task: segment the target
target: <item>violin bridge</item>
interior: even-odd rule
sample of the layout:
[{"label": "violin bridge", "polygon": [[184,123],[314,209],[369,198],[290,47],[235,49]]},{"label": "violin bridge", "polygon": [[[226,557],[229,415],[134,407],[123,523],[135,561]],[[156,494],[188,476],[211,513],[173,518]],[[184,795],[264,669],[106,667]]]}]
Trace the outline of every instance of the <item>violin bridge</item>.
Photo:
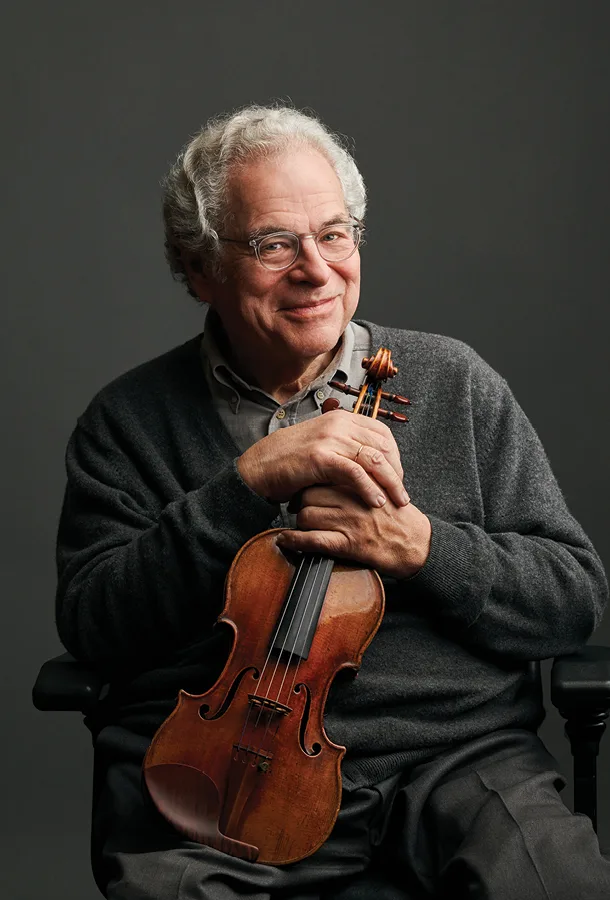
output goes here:
[{"label": "violin bridge", "polygon": [[280,713],[286,715],[292,712],[292,708],[266,697],[261,697],[254,694],[249,694],[248,696],[251,706],[264,709],[270,712]]}]

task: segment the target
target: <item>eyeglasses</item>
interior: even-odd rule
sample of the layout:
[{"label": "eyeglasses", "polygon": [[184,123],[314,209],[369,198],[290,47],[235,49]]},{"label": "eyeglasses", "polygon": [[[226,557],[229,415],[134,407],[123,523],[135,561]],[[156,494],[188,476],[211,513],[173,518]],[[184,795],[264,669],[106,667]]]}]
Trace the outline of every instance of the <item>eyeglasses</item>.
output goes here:
[{"label": "eyeglasses", "polygon": [[352,221],[345,223],[337,223],[324,227],[318,232],[298,235],[288,231],[281,231],[259,237],[245,240],[233,239],[218,236],[220,241],[247,244],[254,249],[257,258],[263,267],[272,270],[281,270],[292,265],[300,253],[301,241],[307,238],[314,238],[322,259],[331,262],[337,262],[349,258],[359,246],[364,226],[355,216]]}]

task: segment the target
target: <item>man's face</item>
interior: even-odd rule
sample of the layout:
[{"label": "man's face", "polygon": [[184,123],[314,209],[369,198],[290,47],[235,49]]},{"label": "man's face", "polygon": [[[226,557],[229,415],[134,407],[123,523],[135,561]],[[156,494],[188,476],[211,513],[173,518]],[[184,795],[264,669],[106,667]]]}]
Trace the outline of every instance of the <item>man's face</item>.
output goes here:
[{"label": "man's face", "polygon": [[[314,240],[304,239],[297,260],[287,269],[272,271],[262,267],[251,248],[240,244],[223,244],[227,282],[196,279],[194,285],[200,296],[218,312],[236,358],[247,347],[247,357],[284,365],[298,358],[305,363],[333,350],[357,306],[360,286],[360,258],[357,250],[348,260],[328,262],[321,258]],[[231,208],[236,220],[226,237],[246,239],[259,228],[291,231],[299,234],[317,232],[326,222],[348,221],[341,185],[331,165],[320,155],[312,151],[298,150],[272,159],[251,164],[236,171],[230,179]]]}]

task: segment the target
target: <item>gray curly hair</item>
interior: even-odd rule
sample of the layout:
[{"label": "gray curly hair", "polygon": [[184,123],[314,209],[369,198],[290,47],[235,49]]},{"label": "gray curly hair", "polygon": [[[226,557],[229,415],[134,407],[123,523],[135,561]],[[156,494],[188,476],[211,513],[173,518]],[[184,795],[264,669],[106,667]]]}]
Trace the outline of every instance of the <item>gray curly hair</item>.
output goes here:
[{"label": "gray curly hair", "polygon": [[331,132],[314,115],[283,105],[249,105],[234,112],[212,118],[187,143],[163,180],[163,216],[165,232],[165,253],[173,277],[185,284],[189,293],[196,296],[190,287],[182,255],[196,256],[207,265],[218,280],[224,281],[219,236],[230,224],[232,216],[228,206],[228,177],[234,167],[264,158],[269,158],[289,148],[307,147],[319,151],[333,167],[341,183],[347,212],[363,221],[366,207],[366,191],[363,179],[349,150],[347,140],[341,135]]}]

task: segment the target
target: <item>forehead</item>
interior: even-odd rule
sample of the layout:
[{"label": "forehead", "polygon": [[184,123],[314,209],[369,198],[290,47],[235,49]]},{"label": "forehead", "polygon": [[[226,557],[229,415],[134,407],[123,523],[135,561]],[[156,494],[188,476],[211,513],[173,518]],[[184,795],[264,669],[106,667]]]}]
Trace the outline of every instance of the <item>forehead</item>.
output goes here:
[{"label": "forehead", "polygon": [[309,150],[293,150],[265,160],[258,161],[242,166],[233,173],[229,180],[229,202],[230,210],[237,223],[247,229],[270,225],[308,229],[333,216],[345,214],[345,205],[341,183],[329,162],[319,153]]}]

